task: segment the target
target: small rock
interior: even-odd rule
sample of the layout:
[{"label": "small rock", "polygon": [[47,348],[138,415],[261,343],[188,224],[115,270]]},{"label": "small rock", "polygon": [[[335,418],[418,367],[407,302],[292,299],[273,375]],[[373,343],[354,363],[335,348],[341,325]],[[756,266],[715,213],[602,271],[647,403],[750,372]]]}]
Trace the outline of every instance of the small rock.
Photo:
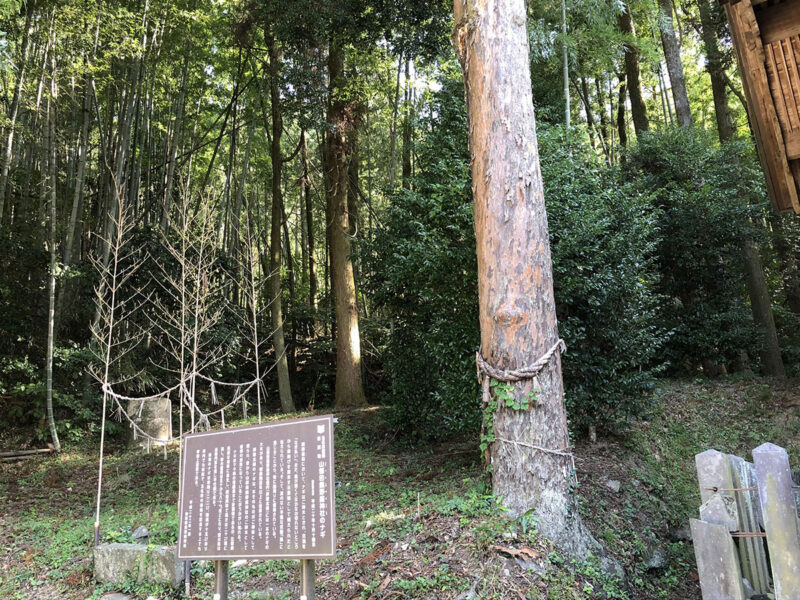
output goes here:
[{"label": "small rock", "polygon": [[114,592],[116,593],[111,593],[103,595],[99,600],[131,600],[131,596],[122,593],[118,593]]},{"label": "small rock", "polygon": [[138,544],[139,540],[145,540],[149,538],[150,534],[146,526],[138,526],[132,534],[133,538]]},{"label": "small rock", "polygon": [[645,563],[648,570],[652,570],[664,568],[667,563],[667,554],[665,550],[658,546],[649,547],[645,559]]},{"label": "small rock", "polygon": [[510,577],[510,573],[509,569],[505,569],[503,570],[505,577]]},{"label": "small rock", "polygon": [[641,486],[641,482],[637,479],[632,479],[630,482],[633,486],[637,488]]},{"label": "small rock", "polygon": [[206,579],[214,579],[215,575],[215,573],[213,572],[207,572],[203,574],[203,577]]},{"label": "small rock", "polygon": [[615,493],[619,492],[621,488],[621,482],[618,480],[608,480],[605,482],[605,486],[609,489]]}]

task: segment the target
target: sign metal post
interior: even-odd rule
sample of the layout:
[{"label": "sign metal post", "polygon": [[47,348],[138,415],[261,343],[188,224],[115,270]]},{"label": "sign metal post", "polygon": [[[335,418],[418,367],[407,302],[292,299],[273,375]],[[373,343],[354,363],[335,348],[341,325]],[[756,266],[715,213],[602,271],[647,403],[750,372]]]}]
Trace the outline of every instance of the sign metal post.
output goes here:
[{"label": "sign metal post", "polygon": [[301,559],[301,577],[300,600],[315,600],[315,561],[312,559]]},{"label": "sign metal post", "polygon": [[215,583],[213,600],[228,600],[228,582],[229,560],[215,560]]}]

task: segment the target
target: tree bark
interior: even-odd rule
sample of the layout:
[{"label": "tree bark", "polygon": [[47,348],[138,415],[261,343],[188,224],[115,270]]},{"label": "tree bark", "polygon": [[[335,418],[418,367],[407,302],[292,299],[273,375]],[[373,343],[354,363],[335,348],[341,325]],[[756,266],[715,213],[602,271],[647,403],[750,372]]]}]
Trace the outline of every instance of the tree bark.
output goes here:
[{"label": "tree bark", "polygon": [[678,123],[682,127],[692,127],[692,118],[680,54],[680,47],[675,34],[673,18],[673,0],[658,0],[660,10],[659,19],[660,36],[667,66]]},{"label": "tree bark", "polygon": [[[453,41],[463,69],[468,110],[477,251],[481,353],[487,362],[499,369],[513,369],[532,364],[559,340],[554,299],[550,251],[532,102],[525,0],[455,0],[455,23]],[[570,444],[563,395],[560,355],[556,352],[550,364],[538,375],[538,399],[530,411],[499,407],[493,420],[495,442],[490,447],[493,491],[514,517],[535,509],[541,532],[568,553],[582,557],[599,547],[583,527],[571,488],[573,466],[569,456],[540,451],[523,444],[568,452]],[[534,381],[524,380],[513,384],[512,396],[520,401],[534,392]]]},{"label": "tree bark", "polygon": [[270,89],[272,128],[271,143],[272,177],[272,195],[269,286],[270,290],[272,335],[276,359],[280,401],[283,412],[294,412],[295,406],[292,396],[286,352],[281,299],[281,233],[282,211],[282,160],[280,143],[283,131],[282,117],[280,112],[279,73],[279,65],[280,55],[275,40],[268,36],[269,65],[270,69]]},{"label": "tree bark", "polygon": [[765,375],[784,378],[785,372],[774,320],[771,301],[766,284],[763,267],[759,252],[758,244],[752,240],[744,240],[744,262],[747,285],[751,302],[751,307],[755,323],[762,329],[765,339],[765,345],[762,354]]},{"label": "tree bark", "polygon": [[708,0],[698,0],[698,4],[701,24],[701,30],[706,56],[706,69],[710,77],[715,110],[716,122],[720,140],[725,141],[732,139],[734,134],[728,100],[723,61],[717,38],[713,9]]},{"label": "tree bark", "polygon": [[629,7],[626,3],[618,18],[620,30],[631,39],[625,41],[624,48],[625,76],[627,81],[627,88],[631,103],[631,114],[637,138],[643,132],[649,130],[649,121],[646,106],[642,94],[640,79],[640,57],[639,50],[635,42],[636,38],[635,30]]},{"label": "tree bark", "polygon": [[349,234],[348,197],[348,157],[347,137],[357,125],[355,103],[343,93],[344,81],[344,48],[335,36],[330,45],[328,63],[330,92],[328,110],[328,128],[326,148],[328,222],[332,277],[332,289],[335,300],[337,358],[335,392],[335,408],[365,406],[366,402],[362,383],[359,320]]}]

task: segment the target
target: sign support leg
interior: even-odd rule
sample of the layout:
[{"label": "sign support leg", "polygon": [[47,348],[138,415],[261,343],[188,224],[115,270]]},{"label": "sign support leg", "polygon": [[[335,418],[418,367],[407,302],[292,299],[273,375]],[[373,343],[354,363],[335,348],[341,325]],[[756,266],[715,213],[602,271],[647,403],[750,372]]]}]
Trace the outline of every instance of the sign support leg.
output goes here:
[{"label": "sign support leg", "polygon": [[229,560],[215,560],[215,572],[216,572],[214,593],[213,600],[228,600],[228,576]]},{"label": "sign support leg", "polygon": [[187,598],[191,597],[191,561],[184,561],[184,582],[185,594]]},{"label": "sign support leg", "polygon": [[312,559],[301,559],[301,575],[300,600],[315,600],[315,561]]}]

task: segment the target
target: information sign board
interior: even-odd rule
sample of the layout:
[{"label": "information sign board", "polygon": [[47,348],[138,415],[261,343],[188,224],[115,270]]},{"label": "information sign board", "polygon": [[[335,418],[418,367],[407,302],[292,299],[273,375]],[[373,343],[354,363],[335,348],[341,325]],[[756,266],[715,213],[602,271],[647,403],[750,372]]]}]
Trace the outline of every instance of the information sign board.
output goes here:
[{"label": "information sign board", "polygon": [[185,560],[272,559],[308,559],[333,557],[336,548],[335,519],[333,434],[333,416],[327,415],[252,426],[190,434],[184,438],[179,501],[178,557]]}]

